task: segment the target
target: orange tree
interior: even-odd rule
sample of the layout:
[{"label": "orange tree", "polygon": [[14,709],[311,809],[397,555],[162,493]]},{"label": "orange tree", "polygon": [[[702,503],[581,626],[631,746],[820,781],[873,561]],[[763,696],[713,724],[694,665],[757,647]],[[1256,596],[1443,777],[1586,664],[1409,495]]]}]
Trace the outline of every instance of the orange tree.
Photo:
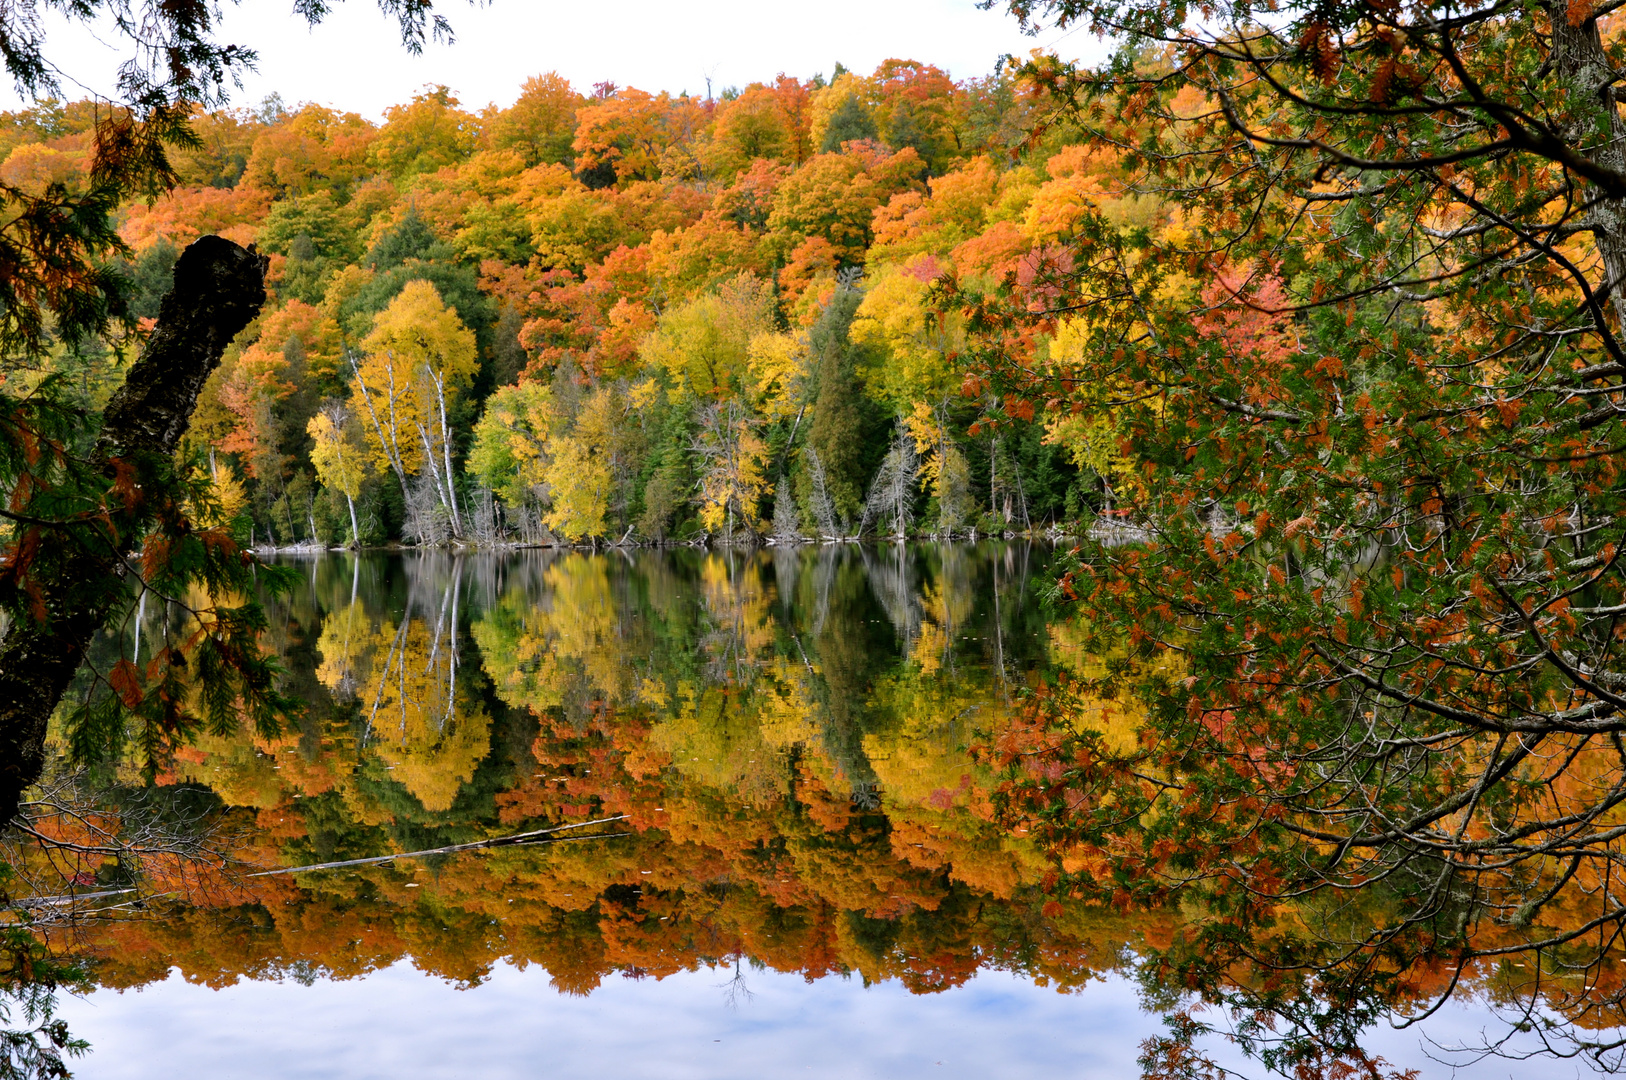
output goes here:
[{"label": "orange tree", "polygon": [[[1117,58],[1093,71],[1035,59],[1023,71],[1060,131],[1071,128],[1120,161],[1125,190],[1156,211],[1132,220],[1091,207],[993,293],[948,283],[945,293],[971,313],[978,337],[966,391],[999,393],[995,423],[1040,416],[1058,436],[1084,421],[1123,455],[1113,472],[1114,542],[1081,544],[1060,593],[1089,612],[1102,645],[1132,645],[1091,691],[1138,695],[1145,709],[1137,741],[1109,739],[1063,691],[1038,706],[1043,721],[990,747],[1007,765],[1006,808],[1043,831],[1063,859],[1057,888],[1129,904],[1180,901],[1189,927],[1143,969],[1160,994],[1232,1007],[1236,1036],[1275,1070],[1381,1072],[1361,1046],[1363,1029],[1426,992],[1446,997],[1469,981],[1488,988],[1535,1047],[1619,1065],[1626,800],[1626,581],[1623,576],[1626,216],[1626,126],[1618,106],[1625,53],[1609,22],[1618,3],[1498,1],[1449,4],[1222,0],[1199,7],[1146,0],[1011,0],[1026,26],[1079,24],[1119,40]],[[1198,1068],[1201,1024],[1187,1011],[1142,1062],[1155,1074]]]}]

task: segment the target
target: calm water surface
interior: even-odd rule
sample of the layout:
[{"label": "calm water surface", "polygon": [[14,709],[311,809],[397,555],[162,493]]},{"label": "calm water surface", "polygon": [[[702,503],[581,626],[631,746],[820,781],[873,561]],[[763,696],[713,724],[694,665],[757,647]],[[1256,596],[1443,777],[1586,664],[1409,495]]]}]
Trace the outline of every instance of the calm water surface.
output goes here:
[{"label": "calm water surface", "polygon": [[[1138,946],[1167,932],[1168,919],[1049,904],[1040,887],[1048,865],[1024,838],[999,828],[972,748],[1019,705],[1024,686],[1091,663],[1042,604],[1048,549],[1004,545],[711,552],[524,553],[506,556],[326,556],[295,562],[304,583],[273,609],[276,641],[308,710],[281,740],[212,739],[185,753],[170,781],[208,788],[243,830],[242,856],[265,866],[289,867],[430,848],[618,814],[617,836],[566,844],[505,848],[188,887],[188,901],[164,915],[98,931],[100,991],[66,1003],[64,1017],[96,1048],[77,1071],[83,1077],[793,1077],[1133,1077],[1139,1042],[1158,1030],[1125,976]],[[1450,1076],[1407,1031],[1377,1040],[1391,1061]],[[1472,1077],[1576,1075],[1573,1065],[1493,1063],[1454,1073]],[[1480,1028],[1472,1003],[1447,1012],[1429,1031],[1445,1044]]]}]

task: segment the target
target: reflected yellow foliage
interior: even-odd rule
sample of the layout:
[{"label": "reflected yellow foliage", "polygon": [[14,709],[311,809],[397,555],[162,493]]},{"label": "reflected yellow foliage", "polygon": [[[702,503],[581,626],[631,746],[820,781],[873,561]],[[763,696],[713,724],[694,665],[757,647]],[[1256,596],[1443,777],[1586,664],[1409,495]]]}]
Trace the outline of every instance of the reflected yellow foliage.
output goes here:
[{"label": "reflected yellow foliage", "polygon": [[[258,744],[243,737],[206,740],[177,765],[177,776],[207,784],[252,821],[252,861],[298,864],[424,845],[424,828],[446,828],[448,842],[621,814],[620,838],[539,848],[509,848],[269,879],[251,919],[239,898],[119,939],[108,979],[128,985],[164,974],[170,961],[214,985],[296,958],[343,978],[401,959],[460,982],[480,979],[498,959],[545,965],[561,991],[588,992],[613,970],[657,975],[751,957],[780,970],[898,980],[923,993],[957,985],[991,962],[1076,986],[1144,930],[1138,922],[1057,915],[1040,886],[1054,866],[1034,843],[994,822],[987,775],[968,747],[1009,714],[1009,696],[1067,639],[991,620],[990,589],[1010,589],[1008,570],[968,550],[942,548],[907,554],[808,549],[800,553],[549,554],[514,558],[497,573],[444,556],[421,557],[402,578],[362,578],[363,559],[310,574],[322,608],[286,620],[286,646],[312,641],[311,680],[331,701],[329,726]],[[487,691],[506,707],[487,710]]]}]

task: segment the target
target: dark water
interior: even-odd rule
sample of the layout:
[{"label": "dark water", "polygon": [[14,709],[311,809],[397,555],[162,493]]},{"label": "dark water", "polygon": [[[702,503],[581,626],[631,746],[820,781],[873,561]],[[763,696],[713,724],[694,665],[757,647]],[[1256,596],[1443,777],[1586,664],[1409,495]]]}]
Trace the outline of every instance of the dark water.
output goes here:
[{"label": "dark water", "polygon": [[[997,821],[993,777],[972,754],[1022,705],[1024,689],[1092,662],[1073,645],[1068,622],[1046,609],[1047,548],[997,544],[743,552],[524,553],[506,556],[327,556],[294,562],[303,583],[273,608],[273,635],[306,710],[282,739],[207,738],[165,780],[209,789],[239,833],[239,856],[267,867],[301,866],[465,843],[587,819],[622,818],[580,842],[470,852],[234,881],[187,880],[160,914],[91,931],[101,989],[63,1010],[73,1028],[96,1046],[80,1076],[1025,1077],[1134,1075],[1139,1044],[1159,1023],[1141,1012],[1129,976],[1138,947],[1166,933],[1177,915],[1124,917],[1047,898],[1045,856]],[[1390,1060],[1438,1073],[1410,1031],[1377,1039]],[[1471,1005],[1448,1013],[1430,1033],[1444,1041],[1478,1026]],[[1503,1064],[1459,1075],[1570,1075],[1570,1067]]]}]

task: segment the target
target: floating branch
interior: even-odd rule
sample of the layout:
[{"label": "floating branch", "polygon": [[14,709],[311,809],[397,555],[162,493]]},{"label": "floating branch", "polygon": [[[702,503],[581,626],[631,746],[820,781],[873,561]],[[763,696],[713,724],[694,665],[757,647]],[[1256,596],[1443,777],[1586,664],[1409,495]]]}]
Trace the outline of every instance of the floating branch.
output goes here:
[{"label": "floating branch", "polygon": [[[401,859],[513,846],[524,846],[629,836],[631,832],[597,833],[584,835],[559,837],[551,835],[564,831],[626,820],[627,815],[623,814],[601,819],[563,825],[485,840],[416,851],[261,871],[247,876],[251,878],[374,864]],[[11,899],[10,905],[17,908],[40,907],[126,895],[137,892],[136,887],[85,893]],[[167,892],[152,895],[151,899],[174,894]]]},{"label": "floating branch", "polygon": [[500,847],[618,837],[632,835],[626,832],[542,839],[553,833],[626,820],[627,815],[622,814],[607,818],[559,826],[502,837],[417,851],[263,871],[247,876],[252,877],[267,876],[381,863],[403,858],[410,858]]}]

